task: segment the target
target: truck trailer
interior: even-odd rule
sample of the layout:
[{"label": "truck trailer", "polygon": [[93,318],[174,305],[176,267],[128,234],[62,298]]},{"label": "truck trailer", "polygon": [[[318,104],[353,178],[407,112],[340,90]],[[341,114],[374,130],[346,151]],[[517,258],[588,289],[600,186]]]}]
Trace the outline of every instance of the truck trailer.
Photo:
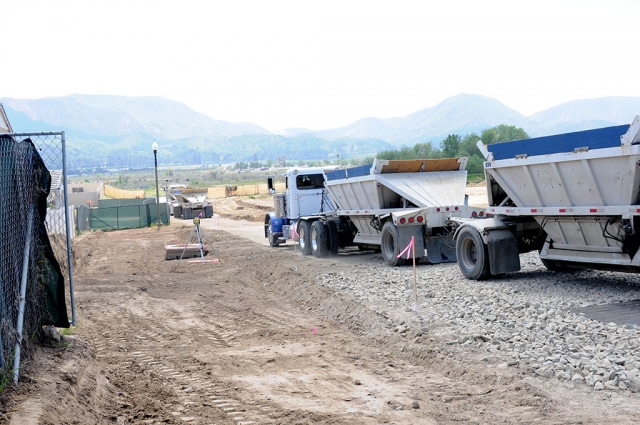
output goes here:
[{"label": "truck trailer", "polygon": [[[340,248],[355,246],[361,249],[379,250],[388,266],[403,265],[413,254],[398,256],[413,239],[417,259],[425,257],[432,263],[457,261],[453,236],[457,222],[452,221],[452,217],[467,218],[485,215],[483,209],[466,206],[467,157],[458,158],[411,160],[389,160],[375,159],[372,164],[344,169],[309,168],[289,169],[285,174],[286,188],[285,193],[274,194],[275,210],[265,215],[265,235],[273,247],[297,237],[302,254],[320,257],[337,254]],[[273,179],[269,178],[269,187],[273,189]]]},{"label": "truck trailer", "polygon": [[635,230],[640,228],[640,117],[636,117],[631,124],[503,143],[485,146],[479,141],[478,146],[485,158],[484,167],[488,197],[487,218],[472,220],[455,219],[459,224],[455,234],[457,259],[460,270],[466,278],[477,280],[520,270],[519,254],[537,250],[543,263],[549,270],[594,269],[630,272],[640,272],[640,234]]}]

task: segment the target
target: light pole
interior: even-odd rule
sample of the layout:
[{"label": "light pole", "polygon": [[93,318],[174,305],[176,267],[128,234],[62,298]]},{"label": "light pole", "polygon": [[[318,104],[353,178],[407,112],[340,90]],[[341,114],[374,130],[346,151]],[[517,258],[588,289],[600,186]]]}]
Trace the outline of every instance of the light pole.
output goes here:
[{"label": "light pole", "polygon": [[158,228],[162,225],[160,211],[159,194],[158,179],[157,162],[157,158],[158,144],[154,141],[152,145],[154,156],[155,176],[156,194],[157,216],[157,222]]}]

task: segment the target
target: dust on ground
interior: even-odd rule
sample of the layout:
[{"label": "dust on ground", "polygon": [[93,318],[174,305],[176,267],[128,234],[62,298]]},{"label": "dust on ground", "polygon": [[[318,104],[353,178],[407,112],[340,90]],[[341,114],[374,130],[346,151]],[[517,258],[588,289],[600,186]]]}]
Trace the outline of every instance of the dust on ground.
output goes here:
[{"label": "dust on ground", "polygon": [[[324,273],[350,271],[355,264],[382,262],[379,254],[351,250],[332,258],[301,257],[292,245],[274,249],[235,235],[208,219],[202,230],[210,245],[209,261],[164,261],[164,244],[185,242],[194,235],[191,222],[175,220],[167,228],[87,233],[74,241],[76,260],[76,295],[79,326],[74,335],[39,349],[25,363],[19,387],[2,395],[0,423],[21,424],[348,424],[537,423],[636,423],[640,420],[638,395],[626,399],[622,406],[587,388],[569,390],[559,381],[533,377],[529,370],[491,363],[484,352],[448,343],[427,327],[408,337],[393,330],[417,313],[359,302],[345,293],[322,286],[315,277]],[[260,222],[236,221],[258,231]],[[252,208],[239,214],[258,215],[263,209]]]}]

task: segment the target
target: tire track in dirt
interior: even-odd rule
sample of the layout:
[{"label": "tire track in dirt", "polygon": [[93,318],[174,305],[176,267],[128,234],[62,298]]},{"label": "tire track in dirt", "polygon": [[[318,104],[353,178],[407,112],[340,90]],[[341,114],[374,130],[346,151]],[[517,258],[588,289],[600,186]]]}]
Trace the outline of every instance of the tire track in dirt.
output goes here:
[{"label": "tire track in dirt", "polygon": [[[205,423],[209,418],[200,407],[208,405],[219,410],[235,422],[245,424],[278,422],[281,417],[297,416],[293,411],[288,412],[283,395],[297,396],[301,405],[313,409],[319,393],[348,394],[353,392],[352,385],[347,385],[342,374],[336,375],[331,369],[340,369],[340,360],[325,354],[321,358],[319,369],[327,372],[327,376],[311,375],[299,368],[289,369],[261,378],[260,366],[264,364],[277,364],[279,355],[291,356],[306,350],[299,343],[292,343],[278,353],[269,354],[266,359],[261,347],[243,347],[235,338],[263,334],[267,339],[272,335],[286,335],[293,331],[311,331],[311,323],[297,315],[285,310],[272,310],[262,313],[230,306],[217,302],[185,302],[178,304],[170,300],[152,299],[145,295],[109,292],[110,305],[91,304],[98,309],[91,316],[101,316],[90,327],[99,329],[96,347],[100,361],[155,374],[176,397],[178,403],[169,409],[178,420],[190,423]],[[202,370],[210,361],[197,353],[206,352],[224,354],[219,350],[226,350],[231,357],[250,351],[255,357],[243,356],[242,363],[253,370],[247,375],[235,380],[219,376],[214,380]],[[367,401],[341,397],[335,402],[358,404],[358,410],[374,415],[380,413],[380,404],[372,409],[366,407]],[[108,324],[118,320],[120,328],[135,329],[131,335],[113,335],[108,330]],[[275,401],[260,397],[260,393],[269,394],[273,388],[281,393]],[[160,354],[169,346],[177,347],[180,351],[172,355]],[[206,317],[200,315],[203,310],[216,313]],[[158,309],[166,313],[160,318],[156,317]],[[360,399],[372,399],[365,394],[360,394]],[[365,377],[360,377],[364,383],[370,381]],[[342,423],[337,417],[332,423]],[[183,333],[188,328],[188,339]],[[197,350],[191,349],[197,342]],[[114,347],[123,348],[115,352]]]},{"label": "tire track in dirt", "polygon": [[[179,330],[184,323],[190,320],[169,304],[165,306],[169,319],[151,321],[150,308],[139,308],[142,300],[142,305],[151,301],[137,299],[136,313],[126,307],[126,300],[119,311],[110,310],[95,324],[99,328],[113,320],[119,320],[121,325],[134,329],[141,323],[147,323],[146,328],[138,328],[133,338],[113,337],[105,332],[99,332],[104,342],[97,344],[96,349],[99,359],[107,361],[117,361],[120,365],[135,364],[142,371],[150,371],[159,376],[169,390],[175,394],[179,402],[178,406],[173,406],[171,414],[184,423],[205,423],[209,420],[218,420],[218,415],[211,417],[199,407],[205,406],[216,409],[236,423],[243,425],[270,422],[263,413],[252,412],[252,408],[230,394],[229,384],[215,383],[198,370],[202,365],[189,353],[188,344],[181,344]],[[213,350],[232,346],[229,342],[230,329],[220,328],[221,333],[209,332],[209,338],[199,338],[197,350]],[[179,344],[178,348],[184,348],[184,353],[174,356],[162,355],[163,349],[170,345],[175,345],[177,340]],[[124,346],[127,353],[125,362],[122,355],[110,350],[115,346]]]}]

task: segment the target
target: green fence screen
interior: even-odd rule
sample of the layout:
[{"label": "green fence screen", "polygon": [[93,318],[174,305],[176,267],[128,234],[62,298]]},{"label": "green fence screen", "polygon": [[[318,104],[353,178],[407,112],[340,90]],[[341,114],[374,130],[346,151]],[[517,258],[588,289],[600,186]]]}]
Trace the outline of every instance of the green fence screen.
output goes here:
[{"label": "green fence screen", "polygon": [[[90,228],[93,230],[118,230],[147,227],[157,223],[157,208],[155,203],[149,203],[142,205],[130,205],[110,207],[102,207],[95,209],[91,209],[90,216]],[[169,224],[169,212],[167,204],[160,204],[161,222],[166,225]],[[145,200],[143,200],[132,200],[141,202]]]}]

